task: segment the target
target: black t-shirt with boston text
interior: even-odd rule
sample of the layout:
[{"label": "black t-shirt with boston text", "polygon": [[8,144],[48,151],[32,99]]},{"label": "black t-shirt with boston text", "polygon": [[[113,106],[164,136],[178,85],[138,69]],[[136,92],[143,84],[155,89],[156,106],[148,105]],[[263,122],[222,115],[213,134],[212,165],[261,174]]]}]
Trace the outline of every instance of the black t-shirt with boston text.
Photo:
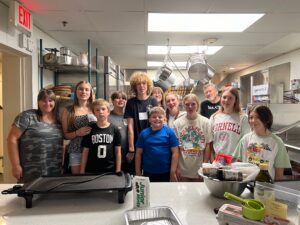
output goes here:
[{"label": "black t-shirt with boston text", "polygon": [[86,167],[86,173],[96,173],[111,172],[115,172],[115,166],[116,168],[115,161],[116,163],[115,148],[117,146],[121,146],[121,135],[119,129],[115,125],[111,124],[106,128],[98,128],[97,124],[93,124],[90,134],[84,136],[81,144],[83,148],[84,147],[89,148],[89,152]]}]

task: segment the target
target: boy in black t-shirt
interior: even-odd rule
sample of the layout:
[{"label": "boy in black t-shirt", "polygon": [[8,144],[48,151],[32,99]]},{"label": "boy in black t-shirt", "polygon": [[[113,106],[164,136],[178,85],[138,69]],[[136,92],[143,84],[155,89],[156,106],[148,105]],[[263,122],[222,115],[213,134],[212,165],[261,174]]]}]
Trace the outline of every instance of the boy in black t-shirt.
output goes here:
[{"label": "boy in black t-shirt", "polygon": [[115,125],[108,123],[108,118],[110,111],[109,103],[103,99],[99,99],[94,101],[92,105],[92,109],[94,114],[97,118],[97,123],[92,125],[92,130],[88,135],[84,136],[81,144],[83,148],[80,169],[80,174],[88,173],[92,173],[97,174],[107,172],[115,172],[117,173],[121,171],[121,135],[119,129]]},{"label": "boy in black t-shirt", "polygon": [[139,135],[142,130],[150,126],[148,116],[149,111],[152,107],[157,106],[157,99],[150,95],[153,87],[153,82],[145,72],[139,71],[135,71],[137,72],[133,73],[130,79],[130,87],[135,96],[128,100],[125,109],[124,118],[127,119],[128,129],[128,152],[126,158],[129,163],[129,173],[134,175],[135,173],[134,159],[135,151],[135,145]]}]

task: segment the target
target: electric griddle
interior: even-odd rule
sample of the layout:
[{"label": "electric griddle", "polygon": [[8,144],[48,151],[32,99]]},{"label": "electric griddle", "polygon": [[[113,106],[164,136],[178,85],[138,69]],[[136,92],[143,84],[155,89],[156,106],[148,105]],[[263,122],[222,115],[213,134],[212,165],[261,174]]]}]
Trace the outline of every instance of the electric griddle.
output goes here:
[{"label": "electric griddle", "polygon": [[122,172],[118,174],[112,173],[108,173],[93,175],[73,175],[51,176],[42,176],[29,183],[22,185],[14,185],[12,188],[2,191],[2,194],[16,194],[20,197],[24,198],[26,202],[26,208],[32,208],[32,201],[34,194],[42,194],[65,193],[72,193],[70,192],[82,193],[96,191],[118,191],[118,202],[123,204],[127,192],[132,190],[132,183],[131,178],[129,174],[125,174]]}]

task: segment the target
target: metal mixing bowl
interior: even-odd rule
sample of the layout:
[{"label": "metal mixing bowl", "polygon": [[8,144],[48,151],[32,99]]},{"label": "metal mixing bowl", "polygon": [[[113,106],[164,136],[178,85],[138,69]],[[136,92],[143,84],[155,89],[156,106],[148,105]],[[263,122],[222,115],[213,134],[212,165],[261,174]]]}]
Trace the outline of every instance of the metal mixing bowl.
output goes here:
[{"label": "metal mixing bowl", "polygon": [[211,194],[219,198],[224,198],[224,194],[225,192],[229,192],[235,195],[240,196],[246,187],[247,186],[247,182],[227,181],[220,181],[216,179],[212,179],[205,176],[203,176],[205,185],[206,185]]}]

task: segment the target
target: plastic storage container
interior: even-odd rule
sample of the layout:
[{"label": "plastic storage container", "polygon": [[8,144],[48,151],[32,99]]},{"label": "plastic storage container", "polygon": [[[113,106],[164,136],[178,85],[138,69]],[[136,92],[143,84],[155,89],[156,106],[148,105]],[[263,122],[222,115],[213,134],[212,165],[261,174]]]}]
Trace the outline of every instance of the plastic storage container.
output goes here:
[{"label": "plastic storage container", "polygon": [[300,191],[299,185],[300,187],[300,182],[298,181],[280,181],[278,182],[273,183],[275,184],[257,182],[256,185],[266,190],[272,192],[270,191],[274,192],[275,201],[285,204],[288,206],[288,212],[287,216],[289,220],[293,222],[294,224],[299,225],[299,210],[297,210],[298,207],[300,203]]}]

